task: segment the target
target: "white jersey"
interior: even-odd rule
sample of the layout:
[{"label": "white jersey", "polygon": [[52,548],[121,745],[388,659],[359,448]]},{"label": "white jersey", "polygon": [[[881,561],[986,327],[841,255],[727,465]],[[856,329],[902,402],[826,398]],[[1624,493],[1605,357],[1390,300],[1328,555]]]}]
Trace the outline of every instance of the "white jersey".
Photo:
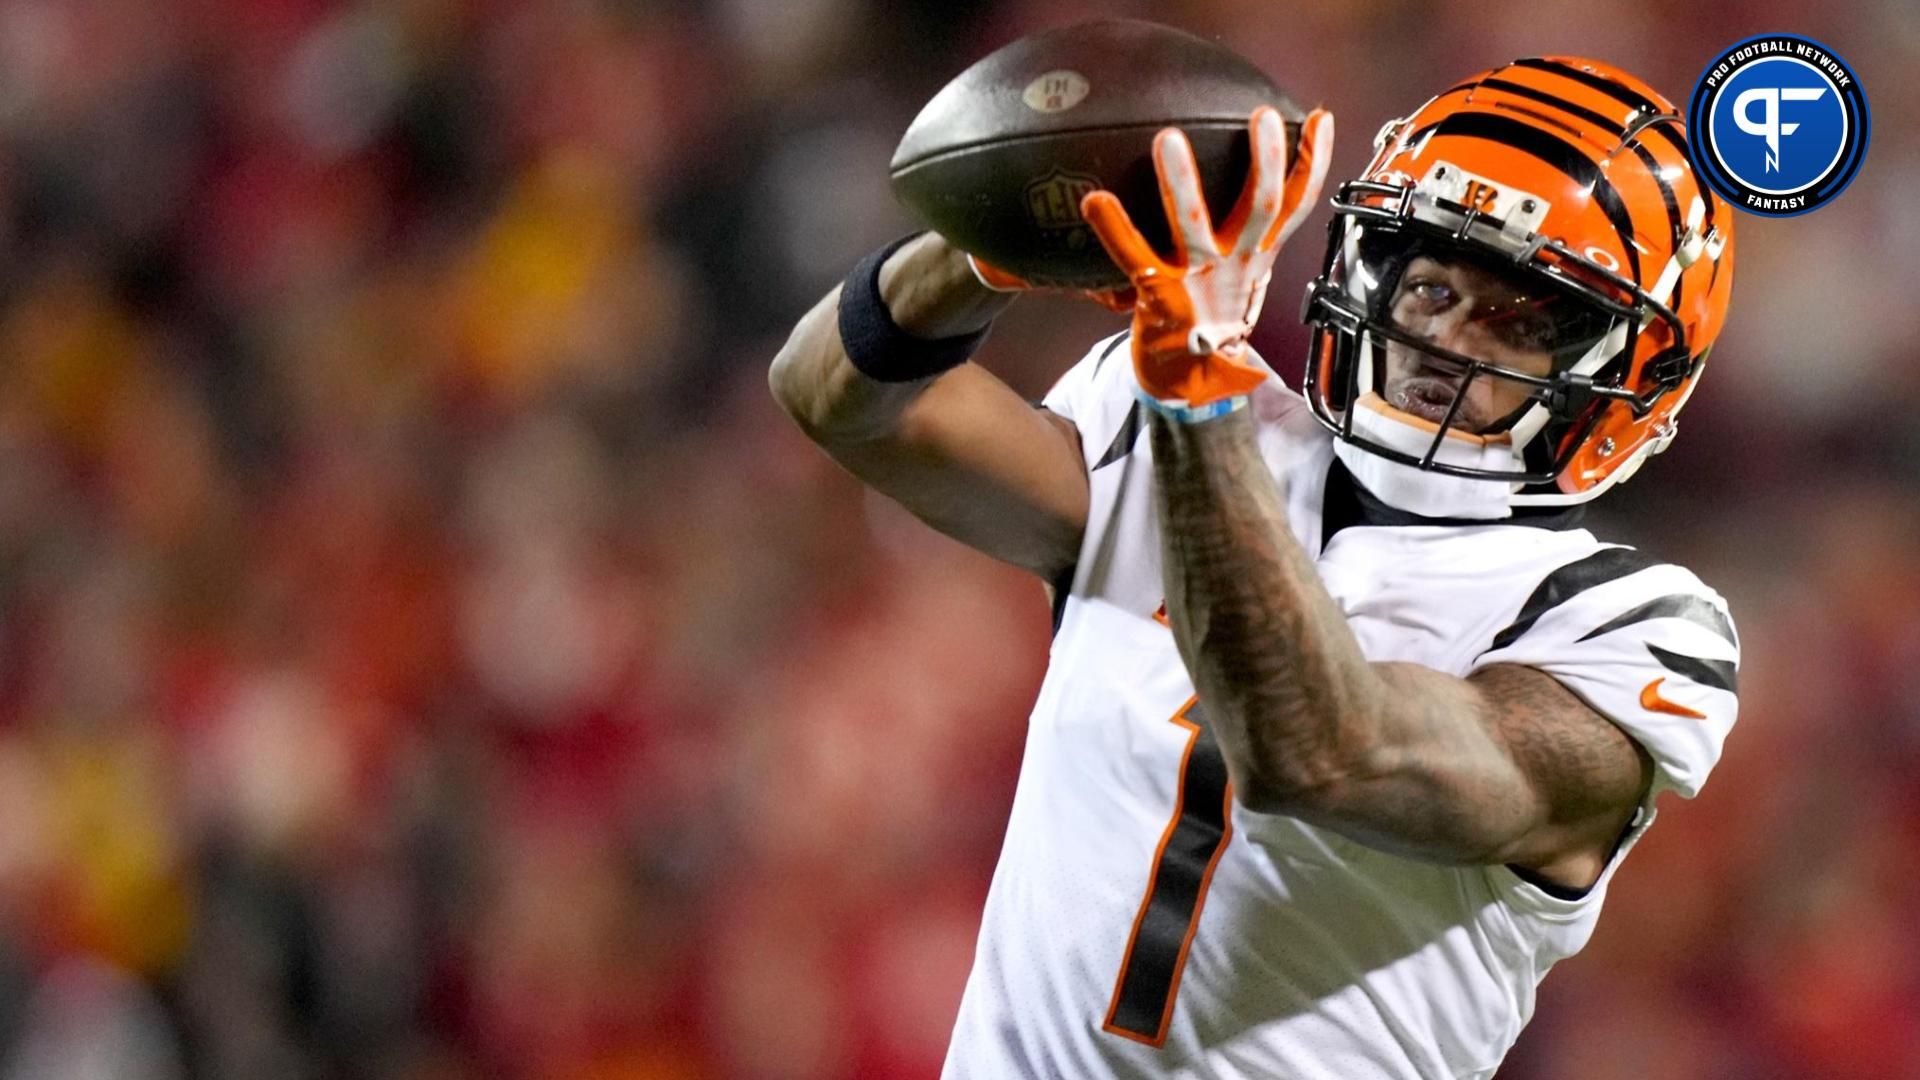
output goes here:
[{"label": "white jersey", "polygon": [[1335,465],[1331,437],[1277,379],[1254,395],[1262,454],[1284,486],[1289,521],[1369,659],[1413,662],[1462,677],[1496,662],[1530,665],[1549,673],[1639,741],[1658,765],[1653,789],[1597,886],[1579,897],[1533,883],[1505,866],[1443,866],[1385,853],[1287,816],[1253,813],[1226,796],[1226,773],[1161,610],[1163,599],[1149,447],[1122,338],[1100,344],[1049,393],[1045,405],[1077,423],[1091,477],[1090,516],[1071,586],[1063,591],[1048,673],[1033,711],[1019,783],[944,1074],[950,1080],[1126,1077],[1447,1078],[1491,1076],[1533,1011],[1535,988],[1550,966],[1588,941],[1614,869],[1652,820],[1655,794],[1698,792],[1734,720],[1737,641],[1722,600],[1690,573],[1576,529],[1515,523],[1401,524],[1330,522],[1367,503]]}]

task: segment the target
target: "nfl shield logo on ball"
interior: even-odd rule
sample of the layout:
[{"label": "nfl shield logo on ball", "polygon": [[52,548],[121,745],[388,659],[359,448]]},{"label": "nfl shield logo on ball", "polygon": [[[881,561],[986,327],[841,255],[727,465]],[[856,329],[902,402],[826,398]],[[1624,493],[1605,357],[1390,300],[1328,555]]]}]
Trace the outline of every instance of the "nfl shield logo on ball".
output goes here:
[{"label": "nfl shield logo on ball", "polygon": [[1035,226],[1043,230],[1076,229],[1086,225],[1079,209],[1081,199],[1099,186],[1097,178],[1056,169],[1028,185],[1026,191],[1029,216]]}]

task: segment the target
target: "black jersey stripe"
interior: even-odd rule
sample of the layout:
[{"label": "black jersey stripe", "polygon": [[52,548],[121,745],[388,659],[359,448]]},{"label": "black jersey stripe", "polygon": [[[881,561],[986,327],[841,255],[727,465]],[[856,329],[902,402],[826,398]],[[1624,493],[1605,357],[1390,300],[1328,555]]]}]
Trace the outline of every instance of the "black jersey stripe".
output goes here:
[{"label": "black jersey stripe", "polygon": [[1112,354],[1118,349],[1120,345],[1128,341],[1130,331],[1123,331],[1116,335],[1107,343],[1106,347],[1096,359],[1094,367],[1093,374],[1097,375],[1101,367]]},{"label": "black jersey stripe", "polygon": [[1713,604],[1699,596],[1684,594],[1670,594],[1641,604],[1587,633],[1577,640],[1586,641],[1628,626],[1661,618],[1678,618],[1709,630],[1737,647],[1737,639],[1730,620]]},{"label": "black jersey stripe", "polygon": [[[1336,456],[1330,461],[1322,499],[1321,549],[1325,549],[1340,530],[1351,527],[1472,527],[1486,524],[1484,519],[1450,518],[1415,514],[1383,502],[1360,484]],[[1579,527],[1585,512],[1584,504],[1565,507],[1516,507],[1511,516],[1501,520],[1500,524],[1563,531]]]},{"label": "black jersey stripe", "polygon": [[1530,630],[1545,614],[1583,592],[1660,564],[1658,561],[1630,547],[1608,547],[1559,568],[1549,574],[1526,600],[1514,622],[1498,633],[1487,651],[1496,651],[1510,646]]},{"label": "black jersey stripe", "polygon": [[1589,191],[1616,230],[1630,266],[1632,280],[1640,279],[1639,252],[1633,241],[1634,227],[1630,213],[1617,191],[1590,157],[1574,145],[1536,127],[1508,117],[1482,112],[1455,113],[1416,133],[1410,141],[1416,143],[1427,133],[1480,138],[1500,143],[1533,156],[1560,171]]},{"label": "black jersey stripe", "polygon": [[1057,637],[1063,622],[1073,582],[1077,574],[1077,563],[1068,566],[1048,582],[1052,592],[1051,615],[1051,635]]},{"label": "black jersey stripe", "polygon": [[1212,734],[1200,703],[1195,700],[1183,715],[1193,727],[1177,789],[1172,821],[1162,843],[1122,966],[1106,1022],[1106,1028],[1156,1046],[1163,1044],[1188,942],[1201,912],[1212,872],[1232,834],[1228,807],[1230,783],[1222,752]]},{"label": "black jersey stripe", "polygon": [[1130,454],[1141,432],[1145,429],[1146,409],[1142,403],[1135,401],[1110,444],[1091,471],[1096,471],[1124,458]]},{"label": "black jersey stripe", "polygon": [[1734,662],[1699,658],[1677,653],[1649,644],[1648,649],[1657,661],[1664,667],[1701,685],[1735,694],[1737,683],[1737,670]]},{"label": "black jersey stripe", "polygon": [[[1144,428],[1146,419],[1144,406],[1135,401],[1113,439],[1093,468],[1097,470],[1124,458],[1130,453],[1140,433]],[[1097,375],[1101,366],[1120,346],[1129,340],[1130,331],[1122,331],[1109,341],[1106,347],[1096,359],[1093,374]]]}]

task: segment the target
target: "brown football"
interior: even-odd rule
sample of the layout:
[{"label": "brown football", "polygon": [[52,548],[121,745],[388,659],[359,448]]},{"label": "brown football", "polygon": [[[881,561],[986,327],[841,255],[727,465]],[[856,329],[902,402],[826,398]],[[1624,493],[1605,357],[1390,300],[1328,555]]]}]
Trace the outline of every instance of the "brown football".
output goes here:
[{"label": "brown football", "polygon": [[1116,286],[1125,282],[1079,214],[1079,198],[1096,187],[1115,191],[1144,235],[1164,254],[1172,250],[1151,159],[1151,139],[1160,128],[1176,125],[1186,133],[1194,148],[1209,206],[1218,221],[1229,212],[1243,185],[1250,161],[1247,116],[1260,104],[1273,104],[1285,119],[1290,143],[1297,142],[1303,113],[1261,69],[1221,45],[1166,26],[1138,20],[1105,19],[1017,39],[966,69],[932,98],[906,131],[890,163],[894,191],[926,224],[975,256],[1036,284],[1092,288]]}]

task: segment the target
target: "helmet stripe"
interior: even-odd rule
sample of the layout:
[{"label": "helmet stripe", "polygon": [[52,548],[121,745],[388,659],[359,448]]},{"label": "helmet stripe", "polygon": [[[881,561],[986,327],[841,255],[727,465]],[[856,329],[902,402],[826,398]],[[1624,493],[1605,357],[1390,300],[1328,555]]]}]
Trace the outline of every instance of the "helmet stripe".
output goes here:
[{"label": "helmet stripe", "polygon": [[[1658,185],[1671,228],[1673,248],[1677,251],[1681,244],[1683,225],[1677,199],[1670,184],[1661,173],[1661,167],[1653,154],[1636,139],[1628,144]],[[1682,281],[1676,279],[1672,296],[1667,301],[1671,309],[1678,310],[1682,303]]]},{"label": "helmet stripe", "polygon": [[1489,78],[1478,85],[1493,89],[1497,89],[1543,103],[1552,105],[1573,116],[1592,124],[1600,130],[1617,138],[1621,136],[1624,130],[1621,125],[1598,113],[1568,101],[1556,95],[1521,84],[1497,78]]},{"label": "helmet stripe", "polygon": [[1528,154],[1559,170],[1589,190],[1618,233],[1635,282],[1641,279],[1639,252],[1633,241],[1634,227],[1629,211],[1618,192],[1592,159],[1572,144],[1534,126],[1503,116],[1481,112],[1464,112],[1451,115],[1413,135],[1409,141],[1415,143],[1428,132],[1478,138],[1499,143]]},{"label": "helmet stripe", "polygon": [[[1622,103],[1649,114],[1660,115],[1671,113],[1671,106],[1663,106],[1620,82],[1556,61],[1540,58],[1526,58],[1515,61],[1513,65],[1551,73],[1580,83],[1598,91]],[[1667,140],[1684,156],[1687,152],[1684,141],[1673,129],[1672,124],[1653,125],[1653,129]]]},{"label": "helmet stripe", "polygon": [[1658,185],[1673,234],[1673,240],[1677,249],[1684,228],[1677,199],[1671,185],[1662,174],[1660,164],[1650,151],[1636,141],[1629,144],[1632,149]]},{"label": "helmet stripe", "polygon": [[[1455,89],[1485,86],[1554,106],[1593,125],[1598,130],[1622,140],[1621,146],[1631,146],[1655,178],[1667,208],[1675,244],[1679,243],[1681,224],[1677,201],[1670,185],[1661,173],[1657,159],[1641,143],[1640,139],[1648,129],[1656,129],[1685,156],[1686,152],[1672,123],[1678,117],[1672,114],[1649,113],[1630,128],[1624,126],[1595,111],[1538,88],[1491,76],[1476,83],[1467,83]],[[1519,64],[1560,73],[1569,72],[1579,76],[1588,76],[1585,72],[1548,61],[1532,63],[1520,60]],[[1602,80],[1610,97],[1622,98],[1612,93],[1613,83]],[[1646,98],[1636,98],[1650,106],[1658,106]],[[1711,225],[1712,206],[1708,205],[1708,221]]]},{"label": "helmet stripe", "polygon": [[[1693,175],[1692,157],[1686,147],[1684,123],[1677,117],[1669,117],[1632,131],[1632,135],[1636,149],[1645,148],[1650,156],[1655,148],[1646,144],[1643,137],[1645,131],[1650,129],[1661,133],[1679,156],[1683,174],[1692,177],[1694,185],[1702,194],[1705,210],[1704,224],[1709,227],[1714,226],[1716,198],[1701,185],[1697,177]],[[1663,173],[1656,172],[1656,175],[1664,177]],[[1657,156],[1651,159],[1657,161]]]},{"label": "helmet stripe", "polygon": [[1577,81],[1638,110],[1654,114],[1664,114],[1670,110],[1632,89],[1614,80],[1556,61],[1543,58],[1524,58],[1515,61],[1513,66],[1524,67],[1548,72]]}]

